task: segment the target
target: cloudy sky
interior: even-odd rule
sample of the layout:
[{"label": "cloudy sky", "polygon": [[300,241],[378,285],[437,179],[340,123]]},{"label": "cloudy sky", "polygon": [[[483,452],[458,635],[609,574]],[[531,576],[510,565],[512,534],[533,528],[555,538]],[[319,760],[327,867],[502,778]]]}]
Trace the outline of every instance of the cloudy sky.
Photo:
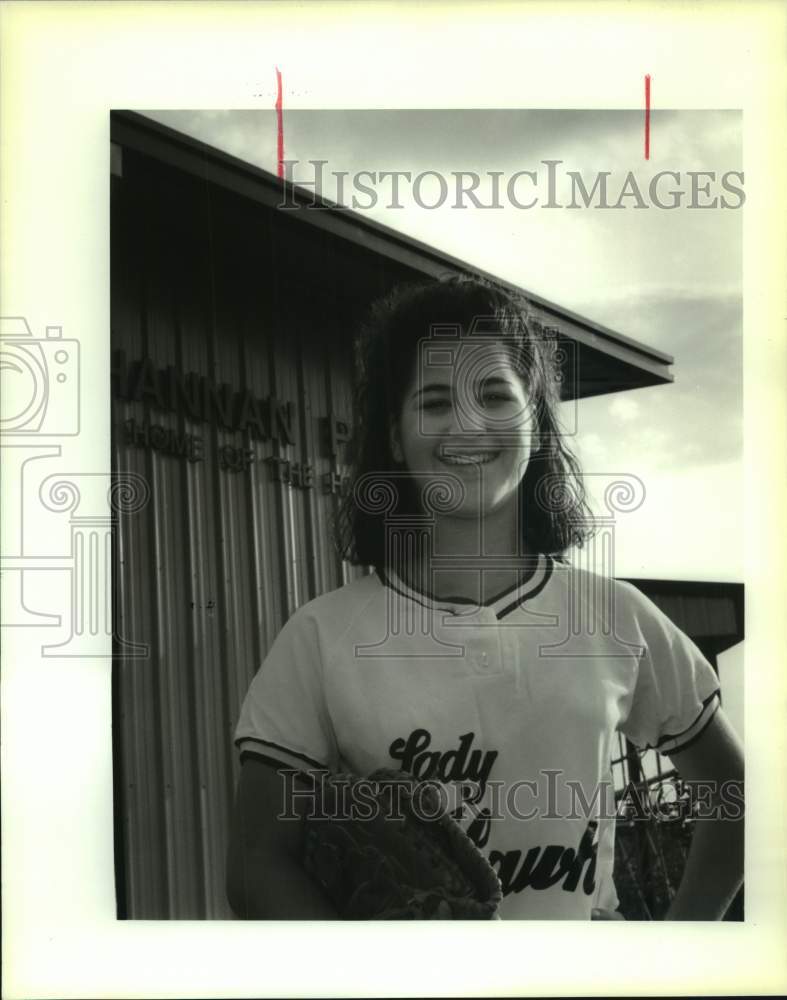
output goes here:
[{"label": "cloudy sky", "polygon": [[[673,356],[675,384],[593,398],[580,402],[576,448],[588,472],[638,475],[647,490],[644,504],[617,522],[616,575],[742,581],[741,211],[688,208],[688,171],[741,171],[741,118],[738,112],[656,111],[651,118],[651,160],[644,161],[642,111],[285,111],[284,122],[285,158],[297,161],[295,180],[312,179],[311,159],[327,160],[322,194],[337,198],[330,171],[439,171],[503,172],[504,180],[517,170],[536,170],[545,178],[544,160],[563,160],[560,171],[580,171],[590,187],[596,171],[610,171],[610,201],[614,201],[627,172],[632,170],[646,196],[648,180],[660,170],[680,171],[685,203],[675,210],[625,208],[620,210],[518,209],[507,202],[502,210],[452,209],[452,198],[436,210],[419,207],[403,184],[400,210],[387,207],[389,188],[381,185],[378,205],[359,212]],[[273,111],[147,111],[149,116],[267,170],[276,171],[276,120]],[[436,184],[423,187],[423,202],[435,198]],[[566,188],[558,186],[558,201],[571,201]],[[527,186],[517,189],[523,202],[530,192]]]}]

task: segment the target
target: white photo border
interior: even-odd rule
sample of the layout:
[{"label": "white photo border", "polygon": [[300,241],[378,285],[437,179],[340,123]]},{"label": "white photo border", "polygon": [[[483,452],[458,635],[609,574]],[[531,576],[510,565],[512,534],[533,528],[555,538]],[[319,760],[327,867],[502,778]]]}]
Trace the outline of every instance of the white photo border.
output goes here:
[{"label": "white photo border", "polygon": [[655,934],[646,923],[413,925],[115,921],[110,658],[44,659],[32,630],[4,630],[2,696],[4,972],[6,997],[474,996],[779,993],[787,989],[785,880],[785,657],[781,629],[786,601],[784,552],[785,356],[785,32],[787,12],[781,3],[750,3],[321,3],[3,3],[0,12],[1,75],[2,315],[24,315],[35,332],[55,324],[80,342],[84,396],[80,435],[61,444],[63,464],[95,474],[109,472],[109,109],[271,108],[276,96],[275,66],[284,68],[286,101],[291,108],[424,107],[628,108],[641,106],[643,76],[650,73],[660,108],[743,109],[747,201],[744,210],[744,390],[746,501],[746,710],[747,788],[746,922],[665,925]]}]

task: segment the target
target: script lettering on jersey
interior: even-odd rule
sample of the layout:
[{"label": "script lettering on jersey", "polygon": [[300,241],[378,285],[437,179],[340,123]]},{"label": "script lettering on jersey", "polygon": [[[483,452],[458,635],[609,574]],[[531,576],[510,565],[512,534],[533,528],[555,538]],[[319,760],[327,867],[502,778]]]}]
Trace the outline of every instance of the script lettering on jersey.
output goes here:
[{"label": "script lettering on jersey", "polygon": [[522,860],[522,850],[512,850],[505,852],[493,849],[489,854],[489,863],[496,869],[505,896],[511,893],[518,893],[527,888],[534,890],[547,890],[563,880],[562,890],[575,893],[582,877],[582,891],[587,895],[594,893],[598,845],[595,836],[598,824],[592,819],[583,833],[578,849],[557,845],[530,848]]},{"label": "script lettering on jersey", "polygon": [[400,766],[420,780],[436,779],[443,782],[453,782],[474,781],[478,787],[477,798],[481,798],[492,767],[499,751],[483,751],[477,748],[471,749],[476,734],[471,732],[460,735],[458,747],[444,751],[429,748],[432,743],[432,736],[427,729],[414,729],[408,737],[395,739],[389,747],[389,754]]}]

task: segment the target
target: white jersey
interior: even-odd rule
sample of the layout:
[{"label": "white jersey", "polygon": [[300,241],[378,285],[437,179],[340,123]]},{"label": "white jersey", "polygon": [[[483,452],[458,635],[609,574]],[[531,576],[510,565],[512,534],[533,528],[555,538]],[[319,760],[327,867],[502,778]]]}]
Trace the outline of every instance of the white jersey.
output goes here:
[{"label": "white jersey", "polygon": [[616,905],[611,876],[614,851],[614,798],[610,784],[610,758],[617,729],[639,746],[675,754],[699,735],[719,705],[717,675],[694,644],[638,589],[540,556],[530,576],[486,606],[455,600],[435,601],[405,585],[394,573],[367,576],[305,604],[288,620],[251,685],[235,732],[238,749],[299,769],[318,767],[364,775],[380,767],[404,768],[419,778],[441,781],[450,805],[500,876],[504,893],[500,914],[503,919],[589,919],[592,907]]}]

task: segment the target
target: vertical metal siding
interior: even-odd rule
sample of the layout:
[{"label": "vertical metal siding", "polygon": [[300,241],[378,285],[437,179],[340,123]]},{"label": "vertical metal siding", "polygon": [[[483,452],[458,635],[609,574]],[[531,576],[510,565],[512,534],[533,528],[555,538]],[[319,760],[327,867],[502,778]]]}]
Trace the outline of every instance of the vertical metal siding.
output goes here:
[{"label": "vertical metal siding", "polygon": [[[114,399],[114,467],[146,477],[152,500],[143,511],[119,518],[115,569],[118,612],[125,638],[150,645],[149,658],[116,660],[120,850],[128,918],[230,917],[224,887],[228,822],[238,767],[231,739],[240,705],[253,675],[286,619],[299,605],[363,572],[338,559],[330,532],[339,497],[322,489],[322,477],[333,469],[326,441],[326,419],[331,412],[349,420],[352,414],[350,334],[363,305],[404,273],[379,272],[372,256],[352,251],[342,260],[335,239],[126,150],[122,179],[113,177],[112,242],[112,347],[125,350],[129,364],[146,355],[156,368],[198,373],[262,399],[272,396],[295,403],[292,446],[246,438],[215,423],[194,422],[184,413],[160,412],[147,400]],[[203,438],[205,460],[195,462],[126,443],[123,422],[130,418]],[[300,489],[275,480],[266,459],[278,456],[313,466],[314,488]],[[245,472],[221,469],[219,453],[223,445],[251,447],[255,460]]]}]

